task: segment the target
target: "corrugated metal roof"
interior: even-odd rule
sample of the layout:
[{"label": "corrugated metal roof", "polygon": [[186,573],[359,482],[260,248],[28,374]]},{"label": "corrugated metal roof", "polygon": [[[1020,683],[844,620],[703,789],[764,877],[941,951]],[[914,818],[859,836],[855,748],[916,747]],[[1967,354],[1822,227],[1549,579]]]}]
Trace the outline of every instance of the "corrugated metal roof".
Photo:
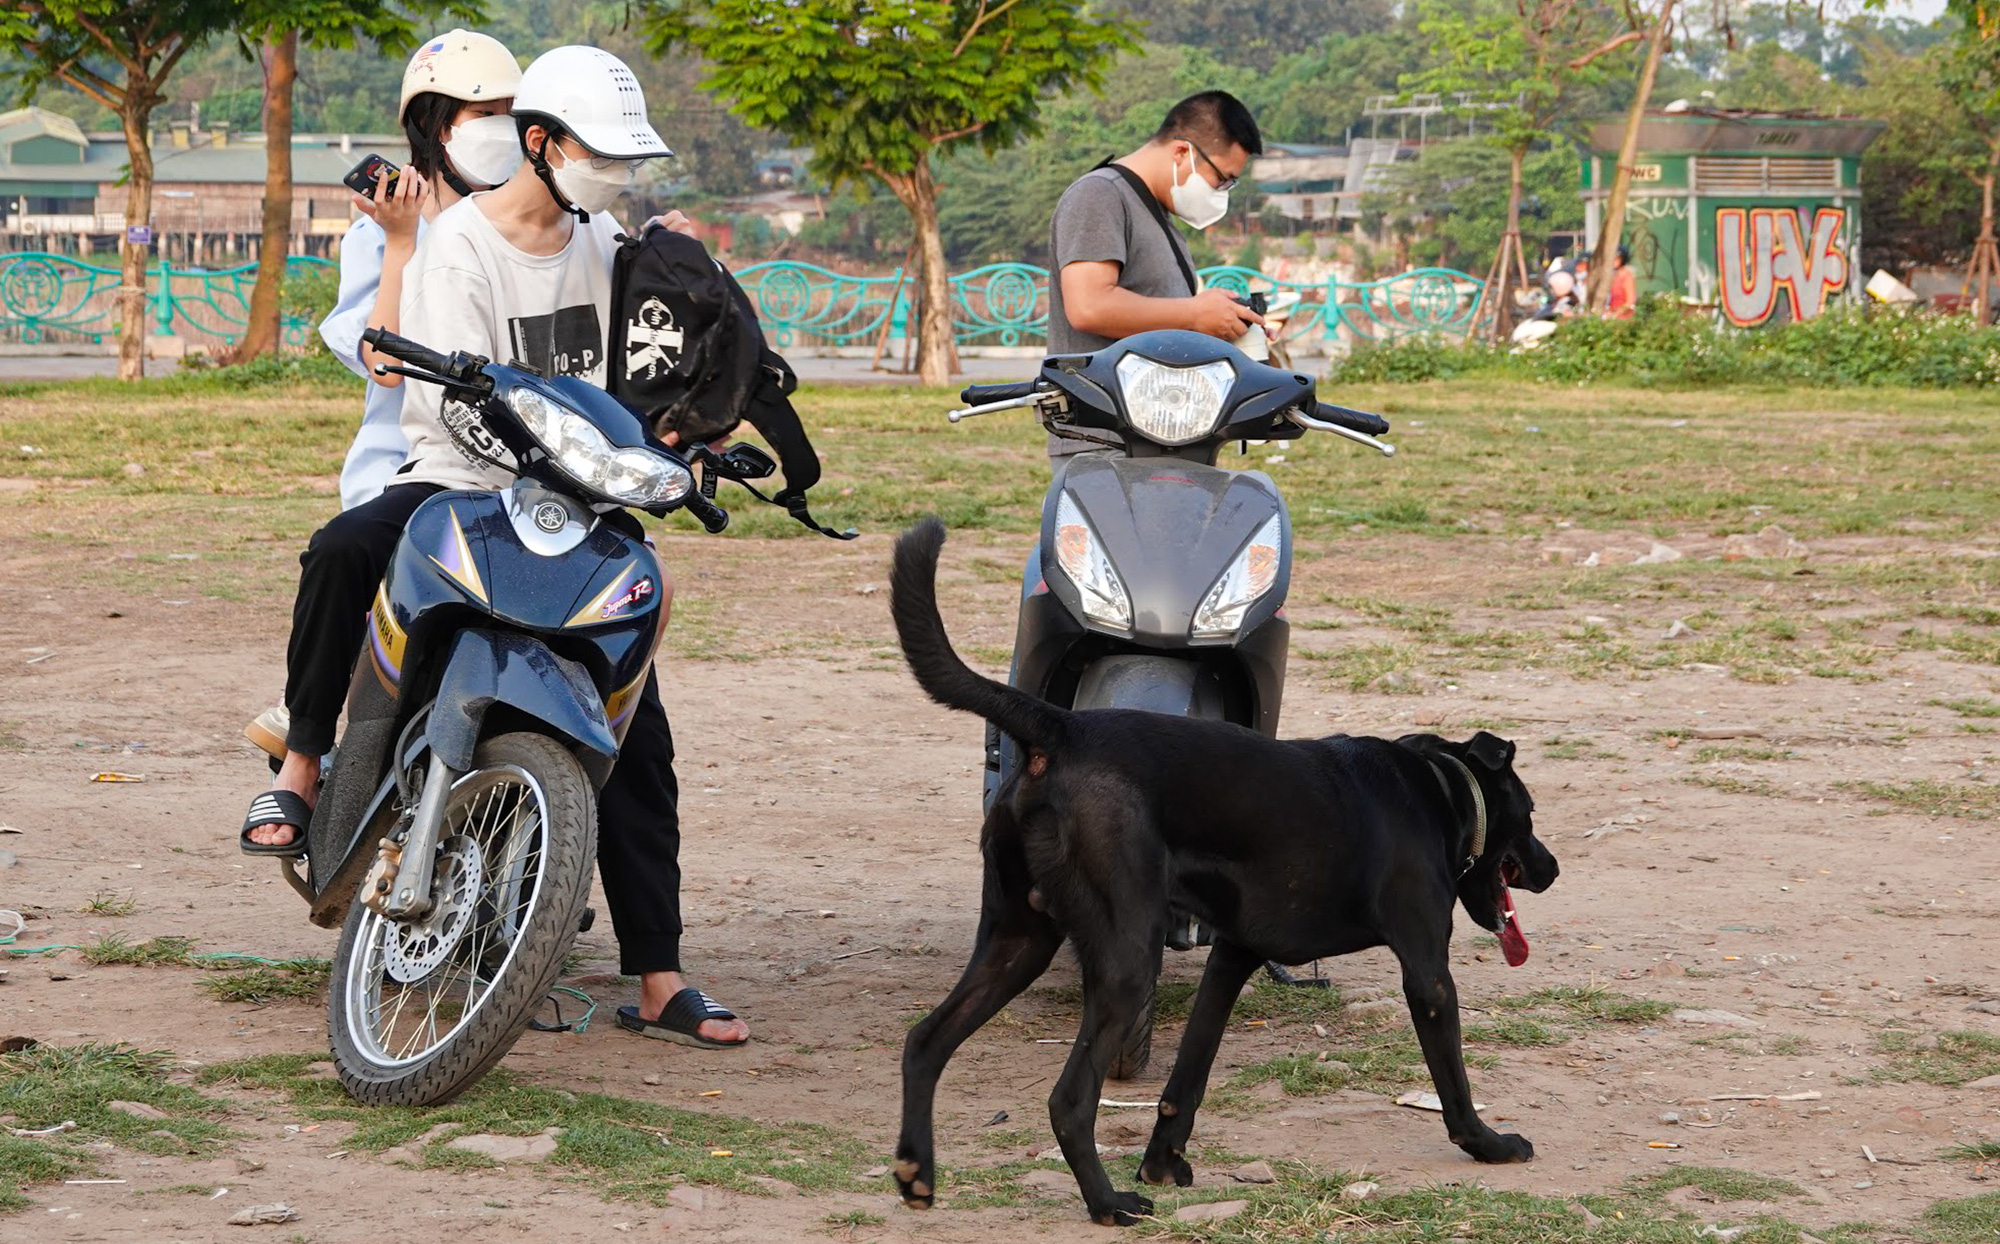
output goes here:
[{"label": "corrugated metal roof", "polygon": [[[23,108],[0,114],[0,182],[114,183],[124,178],[128,161],[127,146],[122,136],[96,132],[86,134],[71,118],[41,108]],[[163,185],[262,185],[266,171],[266,148],[261,134],[233,135],[219,147],[208,133],[198,136],[197,146],[175,147],[169,134],[156,135],[152,149],[156,183]],[[377,151],[400,164],[408,160],[408,146],[402,135],[348,135],[349,151],[340,150],[341,135],[294,135],[292,156],[294,184],[307,187],[333,187],[366,154]],[[84,161],[65,164],[17,163],[5,157],[14,141],[51,135],[84,147]]]}]

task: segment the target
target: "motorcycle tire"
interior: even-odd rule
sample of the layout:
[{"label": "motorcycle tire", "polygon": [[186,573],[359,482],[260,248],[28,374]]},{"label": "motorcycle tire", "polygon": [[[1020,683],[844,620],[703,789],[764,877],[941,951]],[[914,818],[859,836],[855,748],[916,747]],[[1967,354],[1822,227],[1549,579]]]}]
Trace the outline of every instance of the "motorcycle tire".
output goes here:
[{"label": "motorcycle tire", "polygon": [[[480,743],[472,770],[453,784],[440,833],[432,910],[418,921],[393,922],[357,900],[348,911],[328,990],[329,1029],[336,1070],[349,1093],[363,1104],[426,1106],[446,1102],[472,1085],[510,1051],[559,977],[585,909],[595,858],[597,814],[595,793],[575,757],[551,737],[513,732]],[[418,1026],[406,1041],[397,1026],[406,1018]],[[420,1010],[404,1017],[412,999]]]}]

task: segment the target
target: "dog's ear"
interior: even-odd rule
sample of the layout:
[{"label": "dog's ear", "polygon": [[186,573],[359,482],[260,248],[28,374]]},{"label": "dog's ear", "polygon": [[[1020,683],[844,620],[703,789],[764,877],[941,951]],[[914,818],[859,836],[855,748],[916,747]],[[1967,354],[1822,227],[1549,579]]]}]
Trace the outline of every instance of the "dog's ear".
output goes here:
[{"label": "dog's ear", "polygon": [[1516,752],[1515,744],[1511,741],[1482,730],[1467,742],[1467,754],[1490,770],[1496,772],[1503,772],[1509,769]]}]

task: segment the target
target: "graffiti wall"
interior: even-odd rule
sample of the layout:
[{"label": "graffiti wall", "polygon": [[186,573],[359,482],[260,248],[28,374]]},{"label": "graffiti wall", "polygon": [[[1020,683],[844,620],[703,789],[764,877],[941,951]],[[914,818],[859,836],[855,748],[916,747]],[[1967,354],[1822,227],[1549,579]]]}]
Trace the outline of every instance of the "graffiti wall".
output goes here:
[{"label": "graffiti wall", "polygon": [[1848,285],[1850,225],[1845,207],[1737,207],[1718,207],[1714,213],[1715,265],[1718,301],[1724,315],[1737,326],[1759,325],[1775,317],[1810,319],[1822,314],[1829,297]]},{"label": "graffiti wall", "polygon": [[1660,293],[1677,293],[1687,289],[1690,202],[1683,197],[1635,198],[1629,202],[1626,230],[1639,293],[1642,297]]}]

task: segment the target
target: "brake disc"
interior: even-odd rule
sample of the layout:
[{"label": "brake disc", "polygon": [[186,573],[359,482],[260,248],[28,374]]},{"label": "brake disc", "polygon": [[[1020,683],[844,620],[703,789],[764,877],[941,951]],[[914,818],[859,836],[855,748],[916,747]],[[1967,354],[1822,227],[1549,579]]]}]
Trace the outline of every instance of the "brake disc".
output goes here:
[{"label": "brake disc", "polygon": [[474,922],[483,883],[482,855],[477,841],[468,835],[453,835],[441,841],[433,875],[433,906],[423,918],[407,922],[384,921],[384,969],[391,978],[403,984],[413,984],[441,968]]}]

